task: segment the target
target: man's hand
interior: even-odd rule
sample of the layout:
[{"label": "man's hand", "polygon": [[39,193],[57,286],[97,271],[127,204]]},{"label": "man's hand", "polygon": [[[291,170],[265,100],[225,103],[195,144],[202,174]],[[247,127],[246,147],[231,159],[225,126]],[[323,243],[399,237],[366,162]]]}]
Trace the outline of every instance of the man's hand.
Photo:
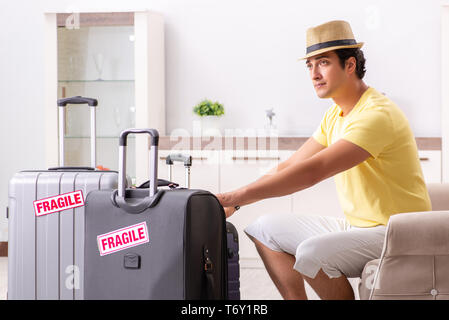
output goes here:
[{"label": "man's hand", "polygon": [[236,192],[229,192],[227,193],[217,194],[216,196],[220,203],[224,208],[226,216],[226,218],[228,218],[236,211],[235,206],[238,206],[238,197]]},{"label": "man's hand", "polygon": [[237,210],[233,207],[224,207],[225,214],[226,218],[228,218]]}]

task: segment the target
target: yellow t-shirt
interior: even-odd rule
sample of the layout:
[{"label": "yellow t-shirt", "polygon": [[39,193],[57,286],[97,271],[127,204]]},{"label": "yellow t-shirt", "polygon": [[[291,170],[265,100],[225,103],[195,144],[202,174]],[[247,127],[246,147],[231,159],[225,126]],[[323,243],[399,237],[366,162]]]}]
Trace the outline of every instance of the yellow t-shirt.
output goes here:
[{"label": "yellow t-shirt", "polygon": [[313,135],[315,140],[326,147],[341,139],[354,143],[371,154],[369,158],[355,167],[335,175],[335,180],[340,203],[347,220],[351,225],[359,227],[370,227],[378,225],[386,225],[391,215],[400,213],[431,210],[431,204],[419,160],[416,142],[407,119],[401,110],[389,99],[373,88],[369,88],[363,94],[358,102],[348,115],[343,118],[341,108],[335,104],[325,113],[320,125]]}]

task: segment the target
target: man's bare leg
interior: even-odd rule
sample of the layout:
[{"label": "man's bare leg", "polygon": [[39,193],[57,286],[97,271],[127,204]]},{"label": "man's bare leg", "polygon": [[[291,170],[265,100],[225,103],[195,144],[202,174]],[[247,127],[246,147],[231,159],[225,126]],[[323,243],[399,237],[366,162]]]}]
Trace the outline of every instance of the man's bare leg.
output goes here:
[{"label": "man's bare leg", "polygon": [[295,262],[295,257],[287,253],[274,251],[268,248],[255,238],[249,236],[252,241],[254,242],[258,252],[264,263],[266,269],[272,280],[283,298],[287,300],[293,299],[300,300],[307,300],[307,297],[304,286],[304,280],[301,274],[292,268]]},{"label": "man's bare leg", "polygon": [[342,276],[338,278],[330,278],[320,269],[314,279],[310,278],[292,269],[295,262],[295,256],[286,253],[274,251],[268,248],[255,238],[249,236],[251,240],[255,243],[256,248],[263,261],[269,275],[283,298],[286,299],[307,300],[304,284],[305,279],[322,300],[355,300],[353,289],[346,277]]},{"label": "man's bare leg", "polygon": [[316,276],[313,279],[303,275],[302,276],[307,282],[315,291],[321,299],[326,300],[355,300],[354,293],[352,287],[346,277],[342,276],[337,278],[330,278],[320,269]]}]

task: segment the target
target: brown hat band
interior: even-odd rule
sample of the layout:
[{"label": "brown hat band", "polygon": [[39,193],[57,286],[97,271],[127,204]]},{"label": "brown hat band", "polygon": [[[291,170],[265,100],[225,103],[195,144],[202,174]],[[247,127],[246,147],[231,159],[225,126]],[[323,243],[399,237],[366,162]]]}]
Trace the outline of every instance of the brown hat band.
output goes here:
[{"label": "brown hat band", "polygon": [[342,40],[337,40],[329,41],[321,43],[314,44],[314,45],[307,47],[306,52],[308,54],[311,52],[325,48],[337,46],[348,45],[353,45],[357,44],[355,40],[353,39],[344,39]]}]

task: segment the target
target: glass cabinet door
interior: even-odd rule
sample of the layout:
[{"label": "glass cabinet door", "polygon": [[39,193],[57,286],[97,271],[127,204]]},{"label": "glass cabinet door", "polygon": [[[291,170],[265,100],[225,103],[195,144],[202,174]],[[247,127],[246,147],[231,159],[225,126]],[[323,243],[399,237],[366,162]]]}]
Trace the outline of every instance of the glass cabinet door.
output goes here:
[{"label": "glass cabinet door", "polygon": [[[132,12],[82,13],[68,13],[48,12],[44,13],[44,28],[45,68],[44,77],[45,99],[44,104],[45,126],[45,167],[54,167],[61,163],[59,152],[59,116],[57,111],[56,100],[64,97],[81,96],[98,99],[96,118],[96,167],[118,170],[118,136],[122,130],[133,127],[157,129],[161,136],[165,136],[165,49],[164,18],[161,13],[149,10],[141,10]],[[64,160],[66,166],[90,166],[90,114],[88,105],[67,105],[63,128],[65,133]],[[127,174],[138,184],[148,180],[150,168],[149,162],[149,137],[145,135],[130,135],[127,146]]]},{"label": "glass cabinet door", "polygon": [[[58,98],[81,96],[98,99],[96,119],[97,150],[96,154],[97,168],[107,168],[113,170],[118,170],[118,137],[121,131],[128,128],[135,127],[136,117],[134,71],[134,13],[79,13],[75,25],[67,23],[68,19],[73,18],[66,14],[57,14],[57,56]],[[68,105],[66,109],[65,130],[65,166],[90,166],[90,113],[88,105]],[[128,162],[127,175],[135,177],[135,138],[130,135],[128,145]]]}]

